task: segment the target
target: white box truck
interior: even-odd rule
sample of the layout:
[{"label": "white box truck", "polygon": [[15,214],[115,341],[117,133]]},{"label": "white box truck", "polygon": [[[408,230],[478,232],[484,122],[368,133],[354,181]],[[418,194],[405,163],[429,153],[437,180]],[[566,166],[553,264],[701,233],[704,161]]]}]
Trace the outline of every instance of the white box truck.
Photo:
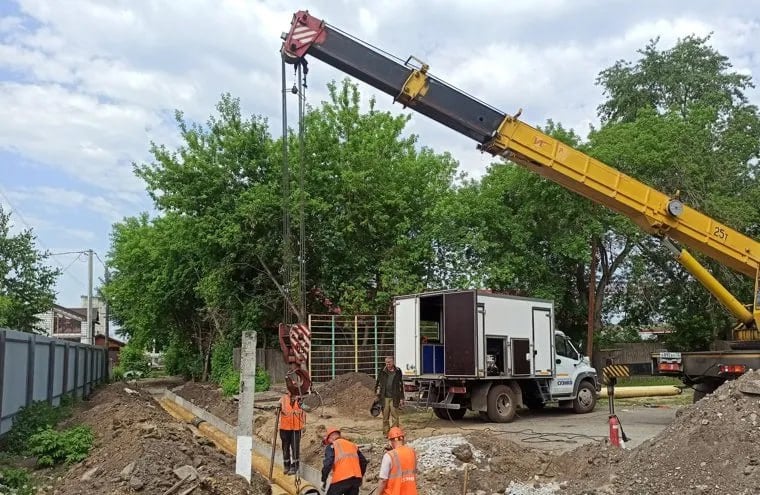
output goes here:
[{"label": "white box truck", "polygon": [[495,422],[511,422],[520,407],[535,409],[556,401],[561,406],[571,406],[576,413],[588,413],[594,409],[600,388],[597,372],[564,334],[554,329],[554,304],[548,300],[494,294],[477,290],[448,290],[395,297],[395,363],[403,372],[406,401],[421,407],[431,407],[438,417],[449,419],[461,419],[467,410],[478,411],[482,418]]}]

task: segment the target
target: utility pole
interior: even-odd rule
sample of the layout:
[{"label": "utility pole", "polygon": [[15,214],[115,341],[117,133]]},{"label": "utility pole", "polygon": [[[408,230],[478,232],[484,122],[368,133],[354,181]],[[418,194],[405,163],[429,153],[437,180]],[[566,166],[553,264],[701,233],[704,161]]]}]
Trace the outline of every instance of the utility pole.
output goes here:
[{"label": "utility pole", "polygon": [[[107,369],[110,374],[110,359],[109,336],[109,332],[110,328],[109,321],[109,306],[107,301],[104,297],[103,304],[104,302],[104,329],[105,345],[107,352]],[[106,286],[108,285],[110,276],[109,271],[107,267],[105,267],[104,276],[104,281]]]},{"label": "utility pole", "polygon": [[93,332],[92,307],[93,285],[93,249],[87,250],[88,256],[88,285],[87,308],[87,330],[85,339],[87,344],[93,344],[94,339]]},{"label": "utility pole", "polygon": [[590,361],[592,358],[594,332],[595,328],[595,309],[596,303],[595,301],[597,261],[597,246],[596,241],[592,235],[591,246],[591,260],[588,287],[588,317],[587,340],[587,345],[586,354]]}]

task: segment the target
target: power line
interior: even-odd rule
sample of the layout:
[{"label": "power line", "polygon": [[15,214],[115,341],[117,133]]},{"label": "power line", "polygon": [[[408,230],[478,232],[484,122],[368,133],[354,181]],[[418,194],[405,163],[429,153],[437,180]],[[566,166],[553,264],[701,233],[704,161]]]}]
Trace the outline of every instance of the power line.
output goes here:
[{"label": "power line", "polygon": [[[4,192],[2,187],[0,187],[0,195],[10,207],[11,213],[15,213],[21,220],[24,225],[31,231],[35,230],[31,226],[26,220],[18,208],[14,206],[8,197]],[[47,251],[51,251],[42,241],[38,236],[35,236],[37,242]],[[54,258],[54,262],[61,268],[64,266]]]},{"label": "power line", "polygon": [[104,269],[107,269],[106,264],[100,257],[97,252],[93,251],[94,256],[96,257],[99,262],[100,262]]},{"label": "power line", "polygon": [[[67,272],[66,271],[75,263],[81,260],[81,254],[80,254],[68,265],[64,268],[62,274]],[[72,275],[70,274],[69,274],[70,276]]]},{"label": "power line", "polygon": [[81,251],[71,251],[56,253],[50,253],[50,256],[55,256],[73,254],[85,254],[88,252],[84,250]]}]

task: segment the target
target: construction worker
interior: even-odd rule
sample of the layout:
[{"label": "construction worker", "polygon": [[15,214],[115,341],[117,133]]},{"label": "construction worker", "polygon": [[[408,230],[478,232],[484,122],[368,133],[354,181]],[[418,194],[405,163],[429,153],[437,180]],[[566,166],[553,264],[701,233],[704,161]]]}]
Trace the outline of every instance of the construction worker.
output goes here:
[{"label": "construction worker", "polygon": [[339,429],[335,428],[328,428],[322,443],[326,445],[322,473],[322,491],[324,492],[328,476],[332,473],[332,477],[329,488],[325,495],[358,495],[368,463],[356,444],[343,438]]},{"label": "construction worker", "polygon": [[383,432],[386,436],[392,426],[399,427],[399,408],[403,406],[404,398],[402,375],[401,370],[395,366],[393,357],[389,356],[385,358],[385,367],[379,371],[375,386],[376,396],[382,400],[383,408]]},{"label": "construction worker", "polygon": [[283,468],[285,474],[292,475],[297,473],[299,466],[300,441],[306,418],[306,415],[295,395],[289,391],[281,397],[280,402],[279,432],[282,445],[283,459]]},{"label": "construction worker", "polygon": [[389,431],[387,437],[391,444],[392,450],[384,454],[381,463],[379,478],[378,495],[417,495],[416,477],[417,465],[416,453],[412,448],[406,445],[403,431],[398,427],[392,427]]}]

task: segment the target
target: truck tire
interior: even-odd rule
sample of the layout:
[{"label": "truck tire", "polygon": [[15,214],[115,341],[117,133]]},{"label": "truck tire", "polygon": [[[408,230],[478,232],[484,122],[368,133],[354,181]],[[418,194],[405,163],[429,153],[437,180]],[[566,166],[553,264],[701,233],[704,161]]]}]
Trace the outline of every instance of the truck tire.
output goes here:
[{"label": "truck tire", "polygon": [[458,420],[462,419],[465,415],[467,411],[465,408],[455,409],[437,408],[433,408],[433,412],[438,418],[446,420]]},{"label": "truck tire", "polygon": [[580,414],[590,413],[594,410],[596,403],[596,391],[592,383],[588,381],[582,381],[579,386],[576,396],[572,403],[574,412]]},{"label": "truck tire", "polygon": [[496,385],[491,388],[488,394],[487,401],[487,413],[489,418],[492,422],[503,423],[513,422],[516,412],[517,403],[514,391],[508,385]]},{"label": "truck tire", "polygon": [[693,398],[692,403],[696,403],[707,395],[704,391],[698,390],[695,387],[693,394]]}]

